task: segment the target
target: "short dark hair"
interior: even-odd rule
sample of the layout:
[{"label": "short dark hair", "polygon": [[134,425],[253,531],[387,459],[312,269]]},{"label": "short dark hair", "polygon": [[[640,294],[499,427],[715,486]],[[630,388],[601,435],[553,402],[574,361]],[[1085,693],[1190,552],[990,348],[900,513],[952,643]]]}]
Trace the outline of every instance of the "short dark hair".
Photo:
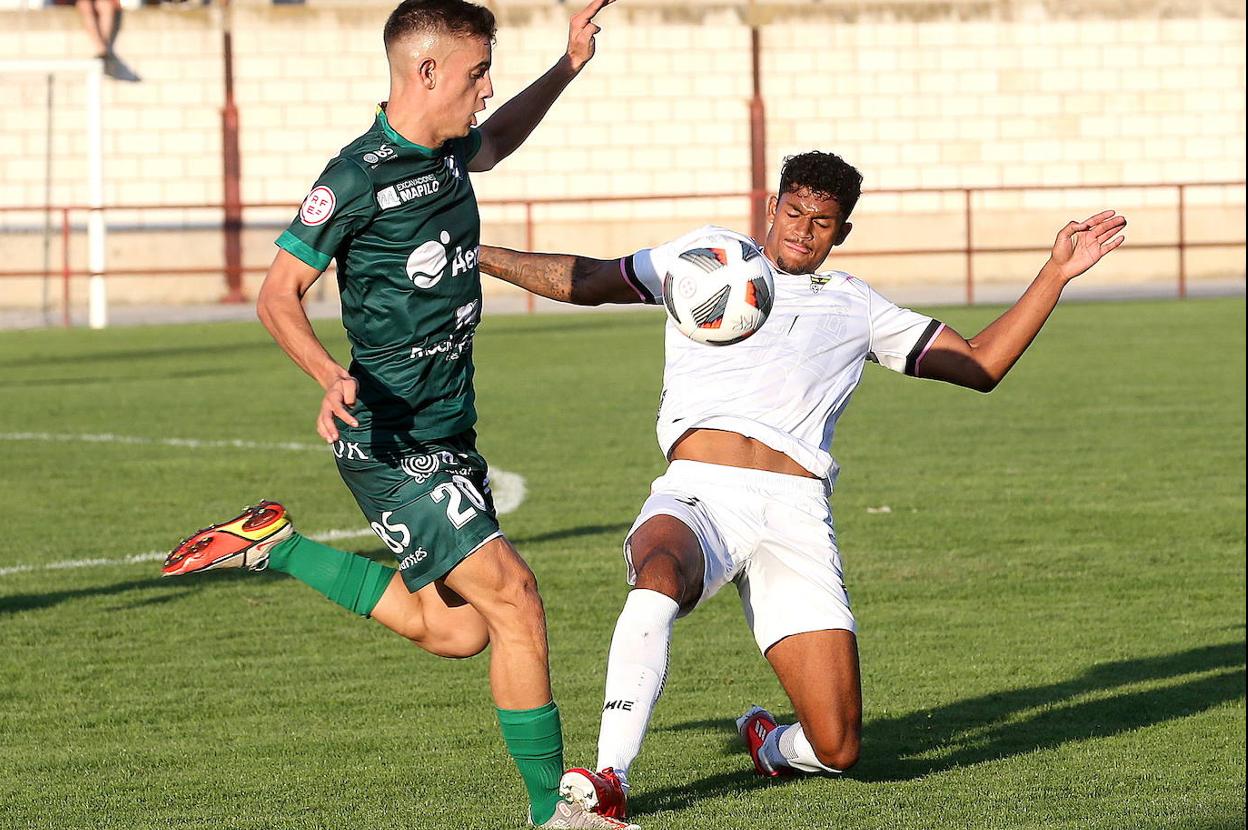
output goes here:
[{"label": "short dark hair", "polygon": [[383,38],[387,52],[398,41],[414,32],[425,31],[437,31],[458,36],[479,36],[493,42],[496,32],[496,23],[494,15],[488,8],[462,0],[404,0],[390,15],[384,27]]},{"label": "short dark hair", "polygon": [[835,154],[816,151],[785,157],[782,167],[778,195],[806,189],[818,197],[835,199],[842,211],[841,221],[848,219],[861,195],[862,175],[857,169]]}]

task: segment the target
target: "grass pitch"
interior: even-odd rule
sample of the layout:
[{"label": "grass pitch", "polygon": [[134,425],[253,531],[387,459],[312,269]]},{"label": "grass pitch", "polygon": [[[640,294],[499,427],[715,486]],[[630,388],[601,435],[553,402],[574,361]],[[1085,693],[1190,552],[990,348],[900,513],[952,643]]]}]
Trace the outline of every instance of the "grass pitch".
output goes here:
[{"label": "grass pitch", "polygon": [[[861,633],[866,718],[862,763],[845,779],[754,780],[731,720],[754,701],[791,714],[729,591],[676,627],[670,681],[634,775],[636,816],[645,828],[1242,828],[1245,778],[1245,305],[1238,300],[1064,305],[1002,388],[988,397],[869,368],[834,447],[845,470],[833,502]],[[325,451],[155,444],[166,438],[313,443],[318,389],[287,362],[258,325],[0,333],[0,828],[397,828],[508,828],[523,822],[523,794],[495,727],[484,658],[439,661],[280,575],[228,573],[161,581],[157,561],[122,558],[168,548],[182,535],[263,496],[284,499],[306,533],[364,525]],[[571,763],[592,764],[606,648],[625,591],[618,543],[662,465],[652,432],[661,368],[660,313],[594,313],[585,315],[487,319],[477,342],[481,447],[493,464],[526,476],[529,497],[503,524],[538,573],[550,617],[553,672]],[[986,308],[941,310],[940,316],[969,334],[996,314]],[[387,557],[377,539],[361,535],[340,545]],[[342,351],[338,325],[317,326]]]}]

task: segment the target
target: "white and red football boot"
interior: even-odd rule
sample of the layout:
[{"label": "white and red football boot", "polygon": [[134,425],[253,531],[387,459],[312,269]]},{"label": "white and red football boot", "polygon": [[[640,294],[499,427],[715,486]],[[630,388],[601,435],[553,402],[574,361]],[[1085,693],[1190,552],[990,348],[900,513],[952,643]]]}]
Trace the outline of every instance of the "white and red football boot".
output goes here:
[{"label": "white and red football boot", "polygon": [[614,769],[609,766],[596,773],[584,768],[570,768],[561,777],[559,790],[562,797],[582,805],[585,809],[606,817],[624,820],[628,818],[627,793],[623,783]]},{"label": "white and red football boot", "polygon": [[787,768],[778,769],[772,766],[762,754],[762,747],[768,735],[777,728],[777,722],[770,712],[758,706],[753,706],[735,721],[738,731],[746,745],[753,762],[755,774],[766,777],[778,777],[789,772]]}]

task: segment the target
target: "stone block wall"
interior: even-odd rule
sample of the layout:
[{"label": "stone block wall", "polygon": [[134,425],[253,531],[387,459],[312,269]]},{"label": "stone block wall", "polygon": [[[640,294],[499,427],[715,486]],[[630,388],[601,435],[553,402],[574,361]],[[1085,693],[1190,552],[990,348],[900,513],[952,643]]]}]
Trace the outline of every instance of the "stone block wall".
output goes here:
[{"label": "stone block wall", "polygon": [[[743,3],[623,0],[602,13],[598,56],[521,150],[497,170],[473,179],[482,200],[743,192],[749,188],[750,20],[760,23],[770,182],[785,155],[814,147],[836,151],[863,170],[868,191],[886,189],[1241,181],[1245,176],[1245,24],[1242,4],[1209,0],[1178,4],[1155,0],[1073,3],[1014,0],[912,2],[816,0],[763,5],[752,14]],[[366,127],[388,87],[379,31],[391,4],[316,2],[295,6],[243,1],[234,8],[235,89],[240,118],[244,201],[297,203],[329,157]],[[221,201],[222,39],[219,9],[151,7],[127,12],[118,50],[145,79],[139,84],[107,83],[105,90],[106,201],[120,205],[210,203]],[[57,77],[50,134],[46,77],[0,73],[6,117],[0,125],[0,207],[82,204],[87,198],[82,84]],[[958,281],[963,265],[958,256],[855,258],[855,252],[902,247],[957,247],[963,243],[962,192],[867,194],[842,260],[885,282]],[[656,242],[703,221],[748,225],[745,199],[537,205],[534,245],[608,255]],[[976,240],[1043,247],[1062,222],[1108,204],[1132,215],[1133,241],[1167,243],[1177,233],[1176,190],[993,192],[976,196]],[[114,267],[217,266],[222,242],[211,211],[111,212],[110,262]],[[562,51],[570,8],[556,2],[501,0],[494,72],[496,107],[548,67]],[[89,47],[72,7],[0,12],[0,48],[10,61],[84,57]],[[1189,191],[1188,233],[1208,239],[1243,238],[1243,186]],[[43,267],[41,213],[0,213],[0,268]],[[212,279],[127,279],[116,301],[208,299],[220,292]],[[281,208],[248,210],[247,264],[262,268],[273,252],[266,241],[291,213]],[[1105,279],[1172,280],[1175,258],[1143,249],[1106,272]],[[518,246],[527,242],[522,206],[485,205],[485,239]],[[1199,276],[1243,275],[1242,247],[1192,256]],[[1018,282],[1034,271],[1037,255],[986,260],[976,271]],[[38,281],[0,280],[0,306],[34,302]]]}]

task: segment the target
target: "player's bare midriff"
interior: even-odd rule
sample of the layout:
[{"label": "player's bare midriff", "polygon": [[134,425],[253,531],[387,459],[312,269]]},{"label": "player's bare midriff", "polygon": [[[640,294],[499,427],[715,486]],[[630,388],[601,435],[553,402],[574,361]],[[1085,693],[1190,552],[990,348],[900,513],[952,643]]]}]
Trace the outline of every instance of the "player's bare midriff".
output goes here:
[{"label": "player's bare midriff", "polygon": [[669,456],[670,460],[686,460],[767,471],[811,478],[819,478],[791,458],[757,440],[733,432],[710,429],[695,429],[687,432],[676,442]]}]

